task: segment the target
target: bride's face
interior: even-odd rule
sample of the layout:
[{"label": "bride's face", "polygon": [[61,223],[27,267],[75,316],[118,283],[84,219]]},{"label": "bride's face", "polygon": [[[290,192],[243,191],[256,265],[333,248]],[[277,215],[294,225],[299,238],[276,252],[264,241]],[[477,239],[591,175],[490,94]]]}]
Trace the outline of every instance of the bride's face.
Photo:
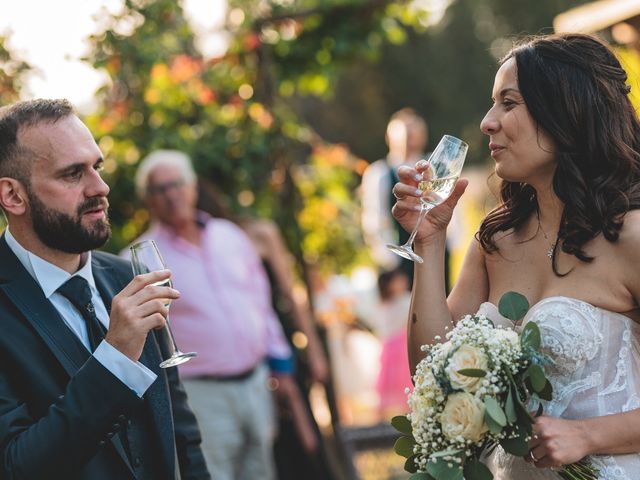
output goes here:
[{"label": "bride's face", "polygon": [[482,132],[489,136],[489,146],[492,158],[496,161],[496,174],[506,181],[534,184],[550,184],[555,170],[554,145],[548,134],[539,128],[531,116],[518,87],[516,62],[512,57],[502,65],[496,75],[492,95],[493,105],[480,124]]}]

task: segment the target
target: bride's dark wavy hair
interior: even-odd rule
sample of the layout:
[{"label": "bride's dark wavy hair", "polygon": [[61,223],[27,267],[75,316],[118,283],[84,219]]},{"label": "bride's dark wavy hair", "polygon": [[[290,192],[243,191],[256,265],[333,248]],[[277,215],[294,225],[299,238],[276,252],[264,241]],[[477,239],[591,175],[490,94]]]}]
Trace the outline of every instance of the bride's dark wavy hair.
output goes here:
[{"label": "bride's dark wavy hair", "polygon": [[[602,233],[609,242],[617,241],[625,212],[640,207],[640,123],[628,96],[630,89],[626,84],[627,76],[613,52],[600,40],[592,36],[580,34],[563,34],[534,38],[514,47],[499,64],[515,58],[519,89],[526,105],[538,128],[546,132],[554,141],[557,167],[553,179],[553,191],[565,205],[553,254],[553,271],[558,275],[555,252],[557,247],[585,262],[594,260],[581,249],[587,242]],[[500,188],[501,204],[484,218],[477,236],[484,250],[489,253],[499,250],[493,238],[495,234],[522,226],[538,208],[535,190],[529,184],[503,181]]]}]

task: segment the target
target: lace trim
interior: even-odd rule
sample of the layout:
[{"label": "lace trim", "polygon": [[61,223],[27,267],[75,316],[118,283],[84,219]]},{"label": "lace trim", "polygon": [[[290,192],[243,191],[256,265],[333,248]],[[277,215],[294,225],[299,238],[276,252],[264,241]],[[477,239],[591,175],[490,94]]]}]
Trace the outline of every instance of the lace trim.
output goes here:
[{"label": "lace trim", "polygon": [[[587,363],[595,359],[601,349],[604,339],[600,317],[596,308],[583,302],[569,305],[545,305],[533,315],[531,320],[537,322],[542,334],[542,351],[552,359],[553,363],[544,367],[554,390],[553,400],[544,404],[546,412],[553,416],[561,416],[573,398],[578,394],[603,384],[603,378],[599,370],[585,369]],[[619,374],[625,375],[622,367]],[[576,309],[583,314],[576,315]],[[584,370],[592,370],[590,374]]]},{"label": "lace trim", "polygon": [[599,480],[632,480],[621,466],[619,466],[613,456],[602,456],[591,456],[589,458],[593,465],[599,469],[599,474],[598,476]]},{"label": "lace trim", "polygon": [[[500,480],[523,480],[530,477],[534,478],[557,479],[561,478],[559,474],[549,469],[540,470],[531,465],[524,462],[520,457],[516,457],[504,451],[499,445],[495,450],[492,455],[488,457],[488,464],[492,470],[497,470],[501,472]],[[604,456],[599,455],[588,457],[589,461],[599,470],[598,480],[633,480],[629,475],[626,469],[617,463],[615,456]]]},{"label": "lace trim", "polygon": [[623,391],[627,386],[627,382],[626,380],[627,374],[628,354],[629,356],[631,334],[629,325],[627,324],[622,335],[622,344],[616,365],[616,376],[612,382],[599,393],[602,395],[607,395]]},{"label": "lace trim", "polygon": [[[585,316],[586,322],[582,317],[577,320],[575,316],[567,315],[567,308],[562,306],[555,306],[544,310],[533,316],[532,320],[538,324],[542,332],[542,348],[556,360],[553,366],[549,369],[551,374],[555,370],[562,375],[570,373],[575,373],[577,369],[583,368],[587,361],[593,360],[598,353],[603,342],[603,336],[601,332],[601,322],[597,319],[597,315]],[[585,304],[580,304],[580,310],[589,309],[595,314],[595,309]]]},{"label": "lace trim", "polygon": [[640,399],[637,394],[633,394],[626,403],[622,406],[622,411],[625,412],[633,410],[640,408]]},{"label": "lace trim", "polygon": [[600,372],[594,372],[587,377],[569,383],[562,386],[562,382],[557,379],[550,380],[554,389],[554,399],[559,402],[565,400],[567,396],[571,396],[577,392],[581,392],[597,386],[602,383],[602,377]]}]

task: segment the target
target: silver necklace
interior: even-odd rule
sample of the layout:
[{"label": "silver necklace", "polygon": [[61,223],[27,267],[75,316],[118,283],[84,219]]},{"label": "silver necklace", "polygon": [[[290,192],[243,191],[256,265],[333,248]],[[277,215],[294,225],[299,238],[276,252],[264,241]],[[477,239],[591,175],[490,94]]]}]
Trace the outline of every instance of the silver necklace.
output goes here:
[{"label": "silver necklace", "polygon": [[543,227],[542,227],[539,215],[539,212],[537,212],[537,218],[539,230],[542,232],[543,236],[548,244],[549,244],[549,247],[546,253],[547,257],[551,260],[553,259],[553,255],[555,250],[556,242],[551,242],[548,237]]}]

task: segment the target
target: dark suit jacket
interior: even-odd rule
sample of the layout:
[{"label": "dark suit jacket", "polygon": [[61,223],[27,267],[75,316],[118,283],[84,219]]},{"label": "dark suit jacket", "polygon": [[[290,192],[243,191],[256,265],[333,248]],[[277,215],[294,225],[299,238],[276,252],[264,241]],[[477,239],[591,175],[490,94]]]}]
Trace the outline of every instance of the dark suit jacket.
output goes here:
[{"label": "dark suit jacket", "polygon": [[[160,463],[164,480],[198,480],[210,478],[200,448],[200,434],[175,368],[163,369],[158,368],[162,353],[155,332],[149,335],[140,361],[158,375],[142,400],[90,355],[10,249],[3,235],[0,239],[0,479],[23,480],[73,479],[82,480],[131,480],[136,478],[119,437],[113,434],[126,424],[128,414],[142,407],[150,409],[155,438],[159,446],[154,459],[144,459]],[[132,278],[130,263],[109,254],[93,252],[92,267],[97,286],[108,310],[112,299]]]}]

